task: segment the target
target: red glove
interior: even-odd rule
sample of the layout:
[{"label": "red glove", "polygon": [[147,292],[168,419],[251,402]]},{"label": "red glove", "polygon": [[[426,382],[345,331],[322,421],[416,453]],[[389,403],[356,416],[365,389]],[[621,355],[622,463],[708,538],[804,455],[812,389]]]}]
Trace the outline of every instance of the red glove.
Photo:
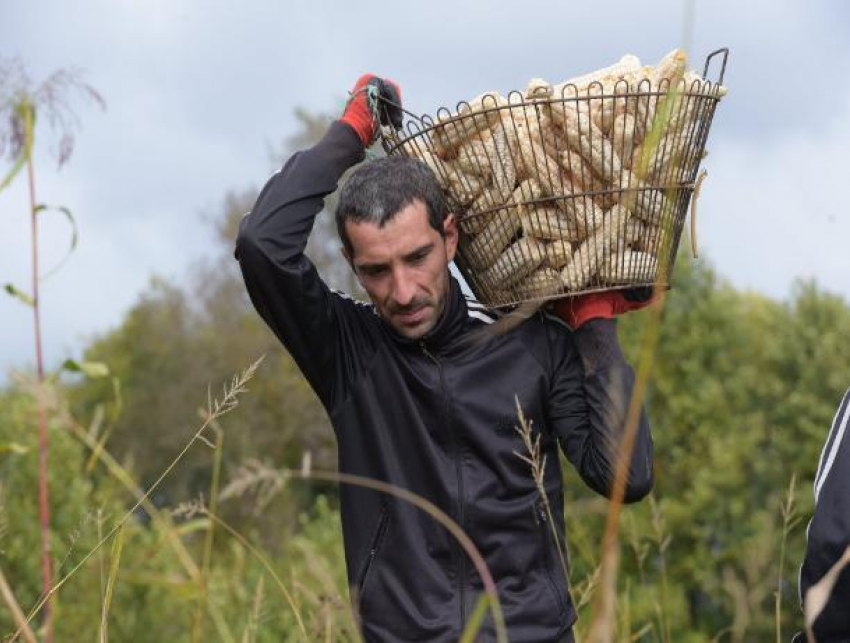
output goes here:
[{"label": "red glove", "polygon": [[365,74],[358,79],[340,120],[355,129],[365,148],[373,143],[378,132],[378,123],[385,125],[393,125],[396,129],[400,129],[402,125],[401,94],[399,86],[394,82],[386,79],[382,79],[372,74]]},{"label": "red glove", "polygon": [[578,328],[590,319],[599,318],[612,318],[617,315],[646,307],[656,302],[652,288],[637,288],[628,290],[619,290],[594,293],[561,299],[556,303],[555,312],[562,319],[574,330]]}]

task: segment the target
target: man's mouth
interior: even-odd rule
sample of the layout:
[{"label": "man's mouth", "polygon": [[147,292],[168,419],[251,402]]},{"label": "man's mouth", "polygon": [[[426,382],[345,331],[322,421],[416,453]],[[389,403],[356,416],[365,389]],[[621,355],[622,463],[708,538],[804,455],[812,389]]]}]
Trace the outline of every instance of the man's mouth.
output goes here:
[{"label": "man's mouth", "polygon": [[393,314],[403,325],[410,326],[414,326],[424,321],[427,315],[427,306],[423,306],[412,310],[398,311]]}]

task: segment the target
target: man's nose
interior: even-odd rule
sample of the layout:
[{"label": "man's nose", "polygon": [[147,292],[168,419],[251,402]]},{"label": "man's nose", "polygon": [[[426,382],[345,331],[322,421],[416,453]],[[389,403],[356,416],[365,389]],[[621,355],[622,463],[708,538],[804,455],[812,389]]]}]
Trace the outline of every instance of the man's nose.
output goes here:
[{"label": "man's nose", "polygon": [[405,268],[401,268],[394,271],[393,286],[393,297],[398,305],[402,307],[410,305],[416,297],[416,285],[414,280]]}]

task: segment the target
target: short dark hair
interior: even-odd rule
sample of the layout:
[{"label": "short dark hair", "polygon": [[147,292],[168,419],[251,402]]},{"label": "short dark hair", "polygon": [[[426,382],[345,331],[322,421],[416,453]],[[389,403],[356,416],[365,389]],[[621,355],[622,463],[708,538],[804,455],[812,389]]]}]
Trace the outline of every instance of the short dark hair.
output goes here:
[{"label": "short dark hair", "polygon": [[433,172],[423,163],[415,159],[401,156],[392,156],[364,163],[352,173],[341,190],[335,213],[336,224],[339,236],[349,254],[353,256],[353,248],[345,230],[345,221],[370,222],[381,227],[403,209],[418,200],[426,206],[430,226],[444,236],[443,223],[448,211],[444,194]]}]

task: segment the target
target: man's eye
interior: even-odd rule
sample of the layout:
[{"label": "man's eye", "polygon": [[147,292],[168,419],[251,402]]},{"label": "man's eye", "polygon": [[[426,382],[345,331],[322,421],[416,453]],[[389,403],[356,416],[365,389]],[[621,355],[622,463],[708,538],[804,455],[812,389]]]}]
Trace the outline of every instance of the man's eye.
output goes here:
[{"label": "man's eye", "polygon": [[424,253],[419,253],[415,255],[414,255],[410,258],[410,262],[416,264],[416,263],[420,263],[425,260],[428,254],[427,252],[422,252]]},{"label": "man's eye", "polygon": [[364,274],[370,277],[375,277],[379,276],[387,270],[383,267],[365,267],[361,269]]}]

